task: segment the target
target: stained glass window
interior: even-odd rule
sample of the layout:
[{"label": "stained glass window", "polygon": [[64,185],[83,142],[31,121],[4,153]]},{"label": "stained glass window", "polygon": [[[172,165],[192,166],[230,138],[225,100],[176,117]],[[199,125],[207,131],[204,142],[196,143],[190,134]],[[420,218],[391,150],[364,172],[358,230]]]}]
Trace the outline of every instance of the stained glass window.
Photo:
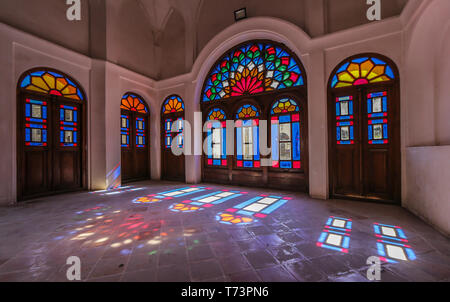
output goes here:
[{"label": "stained glass window", "polygon": [[250,94],[251,95],[268,91],[279,90],[303,85],[304,81],[300,65],[291,54],[281,47],[270,43],[262,42],[257,42],[240,46],[228,52],[213,68],[205,83],[202,99],[204,102],[223,99]]},{"label": "stained glass window", "polygon": [[211,110],[207,116],[208,121],[216,121],[208,123],[207,140],[208,147],[207,152],[207,165],[212,166],[227,166],[226,147],[226,115],[224,111],[220,108],[216,108]]},{"label": "stained glass window", "polygon": [[77,147],[79,143],[78,115],[79,116],[77,107],[62,105],[60,105],[60,145],[64,147]]},{"label": "stained glass window", "polygon": [[353,96],[345,96],[343,97],[336,97],[336,140],[338,145],[354,145],[354,113]]},{"label": "stained glass window", "polygon": [[130,145],[130,130],[129,117],[126,115],[121,115],[121,146],[125,148],[128,148]]},{"label": "stained glass window", "polygon": [[300,169],[301,167],[300,125],[300,118],[299,107],[295,101],[289,98],[283,98],[283,99],[276,101],[271,110],[271,130],[272,152],[272,168],[293,169]]},{"label": "stained glass window", "polygon": [[[164,133],[165,139],[165,143],[164,145],[166,149],[171,149],[172,143],[174,138],[178,136],[178,140],[177,143],[179,148],[183,148],[184,142],[183,130],[184,124],[184,119],[180,117],[181,118],[175,119],[169,118],[165,119],[165,128]],[[172,132],[173,122],[178,123],[178,131],[176,132]]]},{"label": "stained glass window", "polygon": [[136,118],[136,147],[139,148],[145,148],[146,146],[146,134],[145,136],[146,126],[145,119],[143,118]]},{"label": "stained glass window", "polygon": [[48,142],[47,133],[48,135],[48,103],[44,101],[40,101],[31,99],[26,99],[25,104],[25,145],[32,147],[43,147],[47,146]]},{"label": "stained glass window", "polygon": [[31,91],[36,92],[52,95],[60,96],[71,99],[78,100],[84,100],[83,94],[81,90],[75,82],[68,77],[53,71],[36,71],[29,74],[25,76],[21,83],[21,88]]},{"label": "stained glass window", "polygon": [[132,111],[140,113],[147,114],[148,110],[142,98],[134,94],[128,93],[123,96],[121,103],[121,109]]},{"label": "stained glass window", "polygon": [[367,103],[368,125],[368,140],[369,144],[388,144],[388,102],[387,91],[371,93],[367,94]]},{"label": "stained glass window", "polygon": [[384,61],[380,59],[372,57],[360,57],[344,63],[338,69],[332,79],[331,88],[337,88],[375,83],[389,81],[395,79],[394,73],[391,67]]},{"label": "stained glass window", "polygon": [[237,163],[236,164],[238,168],[260,168],[261,164],[260,162],[259,143],[259,111],[254,105],[246,104],[239,108],[236,115],[236,132]]},{"label": "stained glass window", "polygon": [[185,106],[183,101],[180,97],[176,96],[169,96],[165,101],[163,105],[163,114],[167,114],[180,112],[184,112]]}]

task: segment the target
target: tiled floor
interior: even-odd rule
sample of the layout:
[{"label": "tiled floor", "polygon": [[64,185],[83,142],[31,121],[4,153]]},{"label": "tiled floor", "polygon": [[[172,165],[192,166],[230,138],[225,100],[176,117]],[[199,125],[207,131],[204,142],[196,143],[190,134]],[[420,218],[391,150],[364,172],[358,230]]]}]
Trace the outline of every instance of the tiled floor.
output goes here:
[{"label": "tiled floor", "polygon": [[[394,206],[337,200],[329,201],[313,200],[304,194],[257,189],[209,185],[198,185],[207,187],[205,191],[148,204],[131,203],[137,197],[187,187],[183,184],[164,182],[143,182],[117,192],[78,193],[44,198],[14,207],[0,208],[0,281],[67,281],[66,274],[67,268],[66,259],[72,255],[81,258],[81,280],[94,281],[319,281],[366,281],[367,257],[379,255],[373,225],[377,223],[400,226],[408,238],[409,243],[417,258],[413,261],[402,261],[382,264],[381,281],[450,281],[450,241],[402,208]],[[216,221],[217,214],[262,194],[293,198],[265,217],[246,225],[228,225]],[[353,220],[348,253],[318,247],[316,243],[330,215]],[[243,195],[195,212],[183,213],[169,210],[170,205],[223,189],[245,191]]]}]

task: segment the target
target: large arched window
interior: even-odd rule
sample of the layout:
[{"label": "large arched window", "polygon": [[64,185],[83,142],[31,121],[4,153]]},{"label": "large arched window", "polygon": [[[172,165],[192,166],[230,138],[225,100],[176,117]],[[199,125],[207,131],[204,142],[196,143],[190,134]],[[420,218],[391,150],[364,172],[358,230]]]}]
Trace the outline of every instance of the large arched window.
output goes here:
[{"label": "large arched window", "polygon": [[[307,130],[302,128],[307,126],[307,102],[306,75],[299,58],[284,45],[268,40],[247,41],[234,47],[221,56],[211,68],[202,88],[201,101],[203,120],[207,121],[211,110],[219,108],[231,119],[235,119],[234,144],[234,154],[226,156],[226,161],[214,160],[209,153],[204,156],[202,175],[203,181],[294,189],[295,190],[308,191],[307,146]],[[282,141],[273,141],[276,146],[273,160],[271,154],[261,154],[260,138],[269,137],[267,144],[267,153],[270,153],[272,128],[271,123],[272,117],[275,125],[275,118],[282,118],[277,123],[277,134],[272,138],[279,139],[280,129],[283,131],[290,127],[290,137],[283,136]],[[283,97],[292,99],[300,110],[285,114],[271,113],[272,107],[276,101],[283,101]],[[260,137],[260,129],[268,132]],[[289,116],[290,122],[286,120],[284,116]],[[227,142],[230,150],[232,142]],[[267,121],[264,128],[262,121]],[[231,132],[228,137],[231,140]],[[300,127],[298,132],[296,126]]]},{"label": "large arched window", "polygon": [[122,149],[121,156],[122,166],[121,164],[122,178],[122,182],[134,181],[149,178],[149,148],[150,150],[148,135],[149,137],[149,122],[148,120],[149,110],[145,102],[142,97],[134,93],[127,93],[122,97],[121,104],[121,145]]},{"label": "large arched window", "polygon": [[18,130],[18,196],[19,200],[37,196],[81,188],[86,185],[85,154],[85,131],[86,127],[85,110],[86,97],[81,87],[75,80],[59,71],[47,68],[38,68],[26,72],[19,81],[19,95],[18,118],[20,126]]},{"label": "large arched window", "polygon": [[238,168],[260,168],[259,137],[259,121],[260,113],[254,104],[245,104],[238,108],[235,118],[236,118],[236,153],[237,157],[236,166]]},{"label": "large arched window", "polygon": [[208,113],[207,118],[208,123],[207,136],[207,160],[206,164],[210,166],[227,167],[226,142],[226,113],[220,108],[214,108]]},{"label": "large arched window", "polygon": [[289,52],[280,46],[273,43],[265,42],[255,42],[253,43],[247,43],[230,51],[224,56],[219,61],[212,69],[207,79],[204,87],[202,100],[205,102],[247,95],[252,95],[265,92],[300,86],[304,85],[303,74],[300,65]]},{"label": "large arched window", "polygon": [[[172,153],[172,145],[175,139],[177,145],[181,150],[184,146],[184,138],[183,134],[184,128],[184,120],[185,106],[182,98],[176,95],[171,95],[164,100],[162,107],[161,118],[162,126],[161,128],[162,132],[161,136],[162,158],[162,173],[164,179],[173,180],[184,180],[185,176],[185,170],[184,155],[177,155]],[[175,124],[177,131],[172,133],[172,130]]]},{"label": "large arched window", "polygon": [[394,63],[386,57],[374,54],[355,55],[347,59],[336,67],[330,77],[329,84],[329,129],[330,187],[331,195],[338,197],[342,196],[346,198],[352,197],[388,201],[398,200],[400,195],[399,169],[400,165],[399,96],[398,72]]},{"label": "large arched window", "polygon": [[272,168],[289,169],[301,169],[300,118],[299,107],[296,101],[291,98],[285,97],[274,103],[271,110],[271,130],[272,152]]}]

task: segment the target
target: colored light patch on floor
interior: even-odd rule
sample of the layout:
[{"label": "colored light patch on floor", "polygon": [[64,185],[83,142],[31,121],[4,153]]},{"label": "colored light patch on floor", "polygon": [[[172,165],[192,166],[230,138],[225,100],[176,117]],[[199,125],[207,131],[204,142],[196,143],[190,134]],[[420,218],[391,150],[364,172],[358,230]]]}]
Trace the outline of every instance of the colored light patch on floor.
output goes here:
[{"label": "colored light patch on floor", "polygon": [[186,200],[181,203],[170,205],[169,209],[174,212],[192,212],[201,210],[205,208],[210,208],[216,205],[223,203],[227,201],[241,196],[247,192],[222,190],[218,191],[212,193],[199,196],[190,200]]},{"label": "colored light patch on floor", "polygon": [[254,218],[264,218],[288,202],[292,198],[278,196],[260,195],[260,196],[253,198],[226,210],[225,212],[218,213],[215,219],[221,223],[230,224],[240,225],[252,223],[257,220]]},{"label": "colored light patch on floor", "polygon": [[120,186],[118,187],[113,188],[106,190],[102,190],[90,192],[92,194],[97,194],[102,196],[106,196],[115,195],[121,194],[129,192],[133,192],[143,190],[145,189],[143,188],[132,186]]},{"label": "colored light patch on floor", "polygon": [[187,187],[179,189],[172,190],[148,195],[139,197],[132,200],[132,203],[141,204],[148,204],[157,203],[166,200],[170,200],[179,197],[190,195],[192,194],[201,192],[210,189],[204,187],[190,186],[192,187]]},{"label": "colored light patch on floor", "polygon": [[323,231],[320,236],[316,244],[318,247],[325,248],[345,253],[348,253],[350,244],[350,235],[352,228],[352,220],[350,219],[343,218],[331,216],[327,221]]},{"label": "colored light patch on floor", "polygon": [[412,261],[416,259],[416,256],[410,245],[408,244],[409,242],[402,228],[398,226],[388,225],[378,223],[374,223],[374,228],[375,236],[377,239],[377,250],[381,260],[385,262],[392,263],[398,263],[398,261]]}]

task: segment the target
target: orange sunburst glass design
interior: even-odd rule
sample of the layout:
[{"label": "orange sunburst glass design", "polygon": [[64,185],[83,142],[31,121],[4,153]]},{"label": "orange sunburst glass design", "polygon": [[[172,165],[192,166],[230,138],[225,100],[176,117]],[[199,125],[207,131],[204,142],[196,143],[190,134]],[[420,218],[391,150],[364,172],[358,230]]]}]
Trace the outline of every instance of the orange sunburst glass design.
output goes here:
[{"label": "orange sunburst glass design", "polygon": [[184,103],[182,99],[180,97],[176,96],[170,96],[172,97],[168,97],[164,103],[163,108],[163,114],[168,114],[172,113],[183,112],[184,110]]},{"label": "orange sunburst glass design", "polygon": [[391,67],[385,62],[379,59],[372,57],[360,57],[362,58],[357,58],[345,63],[339,68],[334,76],[333,75],[331,86],[333,88],[337,88],[361,85],[389,81],[395,79],[394,73]]},{"label": "orange sunburst glass design", "polygon": [[255,106],[248,104],[246,104],[239,109],[236,115],[236,118],[239,119],[249,119],[259,117],[259,113],[257,108]]},{"label": "orange sunburst glass design", "polygon": [[148,111],[143,101],[139,96],[132,94],[127,94],[122,98],[121,107],[121,108],[126,110],[133,111],[140,113],[144,113],[144,114],[148,113]]},{"label": "orange sunburst glass design", "polygon": [[21,87],[29,91],[37,92],[52,95],[62,96],[63,97],[76,100],[84,100],[83,94],[77,84],[74,83],[74,81],[63,75],[55,72],[47,71],[37,71],[29,74],[25,77],[21,83]]},{"label": "orange sunburst glass design", "polygon": [[211,110],[208,116],[208,120],[216,120],[221,121],[226,119],[226,115],[224,111],[218,108],[214,108],[216,109]]},{"label": "orange sunburst glass design", "polygon": [[227,223],[225,224],[243,225],[252,223],[254,220],[253,218],[237,215],[226,213],[222,213],[218,215],[217,220],[220,222]]},{"label": "orange sunburst glass design", "polygon": [[202,209],[198,206],[188,204],[178,203],[180,204],[175,204],[169,207],[170,210],[176,212],[192,212]]}]

